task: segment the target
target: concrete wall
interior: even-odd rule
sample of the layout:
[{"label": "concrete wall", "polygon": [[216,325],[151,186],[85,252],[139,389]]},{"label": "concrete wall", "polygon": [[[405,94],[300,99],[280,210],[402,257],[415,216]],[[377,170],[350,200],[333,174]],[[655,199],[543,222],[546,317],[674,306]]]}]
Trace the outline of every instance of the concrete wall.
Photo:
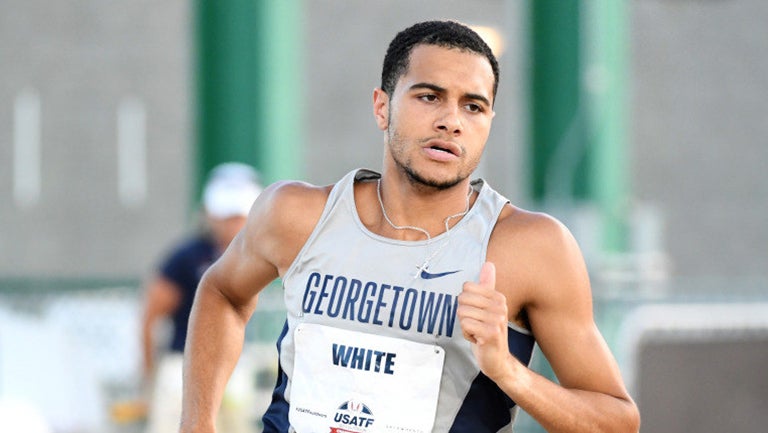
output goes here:
[{"label": "concrete wall", "polygon": [[631,110],[633,182],[636,199],[659,208],[665,225],[664,243],[672,264],[672,275],[734,276],[749,275],[768,277],[768,137],[768,25],[768,2],[760,0],[704,1],[676,1],[651,0],[631,2],[632,32],[632,99]]},{"label": "concrete wall", "polygon": [[[190,146],[190,2],[180,0],[160,1],[103,2],[86,0],[47,1],[41,0],[0,0],[0,210],[0,276],[133,276],[143,272],[169,239],[182,233],[187,207],[187,177]],[[118,125],[122,116],[124,139],[119,139]],[[127,143],[122,157],[119,142]]]},{"label": "concrete wall", "polygon": [[[190,229],[188,214],[193,102],[190,1],[126,2],[0,0],[0,173],[0,276],[136,276],[145,273],[171,241]],[[768,145],[768,26],[768,3],[761,0],[695,1],[648,0],[628,2],[631,19],[630,133],[633,203],[657,210],[661,233],[650,230],[670,259],[672,276],[751,276],[768,279],[768,232],[764,225],[768,211]],[[494,126],[480,174],[517,203],[525,206],[526,150],[526,0],[377,1],[307,0],[304,4],[304,103],[298,109],[303,117],[305,181],[329,184],[354,167],[381,168],[382,139],[371,114],[371,92],[379,83],[380,65],[388,42],[395,32],[414,22],[431,18],[454,18],[470,24],[497,26],[506,40]],[[132,166],[126,178],[119,170],[118,112],[130,119],[146,116],[146,167]],[[34,123],[35,104],[39,104],[39,191],[28,169],[16,178],[15,123]]]}]

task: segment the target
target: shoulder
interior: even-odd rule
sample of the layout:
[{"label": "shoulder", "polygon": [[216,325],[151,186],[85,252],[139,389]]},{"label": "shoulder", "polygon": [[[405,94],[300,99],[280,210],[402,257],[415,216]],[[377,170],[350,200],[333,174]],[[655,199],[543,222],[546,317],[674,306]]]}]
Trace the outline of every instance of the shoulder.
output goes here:
[{"label": "shoulder", "polygon": [[248,219],[245,230],[247,242],[253,242],[252,247],[261,251],[278,269],[285,270],[309,237],[321,216],[333,185],[318,186],[298,181],[279,181],[267,187],[255,202]]},{"label": "shoulder", "polygon": [[509,282],[505,290],[512,290],[525,299],[525,303],[532,303],[547,297],[563,295],[562,291],[569,291],[569,295],[576,295],[585,289],[589,290],[586,268],[578,243],[566,226],[556,218],[545,213],[528,211],[508,204],[500,215],[489,244],[488,259],[497,263],[500,281]]},{"label": "shoulder", "polygon": [[278,181],[268,186],[259,197],[257,201],[257,210],[263,210],[282,215],[286,213],[292,214],[298,209],[303,210],[297,214],[305,213],[307,211],[318,210],[322,211],[333,185],[318,186],[299,181]]},{"label": "shoulder", "polygon": [[492,237],[494,243],[524,242],[530,246],[528,250],[541,253],[550,253],[558,250],[564,246],[574,244],[575,240],[566,226],[556,218],[546,213],[530,211],[507,204],[498,218]]},{"label": "shoulder", "polygon": [[324,186],[317,186],[298,181],[281,181],[268,186],[256,201],[249,217],[249,221],[254,220],[260,224],[268,224],[271,229],[287,228],[292,229],[299,229],[305,226],[314,226],[320,217],[327,201],[332,185]]}]

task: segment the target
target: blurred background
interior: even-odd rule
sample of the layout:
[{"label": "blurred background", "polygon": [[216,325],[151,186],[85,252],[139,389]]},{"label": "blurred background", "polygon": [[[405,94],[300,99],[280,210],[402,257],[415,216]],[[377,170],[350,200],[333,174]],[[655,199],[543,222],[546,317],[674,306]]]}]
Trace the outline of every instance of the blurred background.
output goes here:
[{"label": "blurred background", "polygon": [[[206,1],[0,0],[0,429],[4,432],[142,432],[142,415],[128,403],[141,399],[140,317],[144,281],[172,243],[199,226],[199,196],[207,172],[218,163],[237,160],[257,167],[265,183],[288,178],[330,184],[355,167],[381,167],[382,135],[373,121],[371,102],[386,47],[396,32],[418,20],[452,18],[476,27],[495,49],[502,67],[495,121],[479,174],[519,206],[549,212],[566,223],[580,242],[592,277],[596,320],[617,358],[643,417],[643,432],[763,432],[768,418],[768,231],[768,3],[763,0],[252,0]],[[240,405],[254,432],[272,386],[274,341],[282,324],[280,287],[268,288],[252,321],[232,404]],[[542,431],[523,413],[516,432]],[[547,376],[552,374],[540,355],[533,366]]]}]

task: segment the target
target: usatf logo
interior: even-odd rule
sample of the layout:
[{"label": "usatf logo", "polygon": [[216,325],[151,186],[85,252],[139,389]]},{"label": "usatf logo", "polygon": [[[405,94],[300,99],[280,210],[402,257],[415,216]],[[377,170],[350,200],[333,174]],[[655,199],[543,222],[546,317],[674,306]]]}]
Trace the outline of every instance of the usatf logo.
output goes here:
[{"label": "usatf logo", "polygon": [[372,412],[366,405],[361,402],[350,400],[339,406],[334,416],[334,420],[338,425],[330,428],[330,433],[360,433],[365,432],[374,424],[374,416]]}]

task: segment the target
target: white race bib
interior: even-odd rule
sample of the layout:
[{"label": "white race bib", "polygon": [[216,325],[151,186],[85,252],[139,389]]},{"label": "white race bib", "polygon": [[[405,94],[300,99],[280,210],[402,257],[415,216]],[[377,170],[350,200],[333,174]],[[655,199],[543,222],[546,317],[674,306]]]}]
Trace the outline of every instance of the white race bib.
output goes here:
[{"label": "white race bib", "polygon": [[360,433],[365,432],[430,433],[434,423],[444,359],[444,351],[440,346],[423,344],[395,338],[344,330],[316,324],[301,324],[296,328],[294,336],[296,351],[290,395],[289,423],[299,433]]}]

